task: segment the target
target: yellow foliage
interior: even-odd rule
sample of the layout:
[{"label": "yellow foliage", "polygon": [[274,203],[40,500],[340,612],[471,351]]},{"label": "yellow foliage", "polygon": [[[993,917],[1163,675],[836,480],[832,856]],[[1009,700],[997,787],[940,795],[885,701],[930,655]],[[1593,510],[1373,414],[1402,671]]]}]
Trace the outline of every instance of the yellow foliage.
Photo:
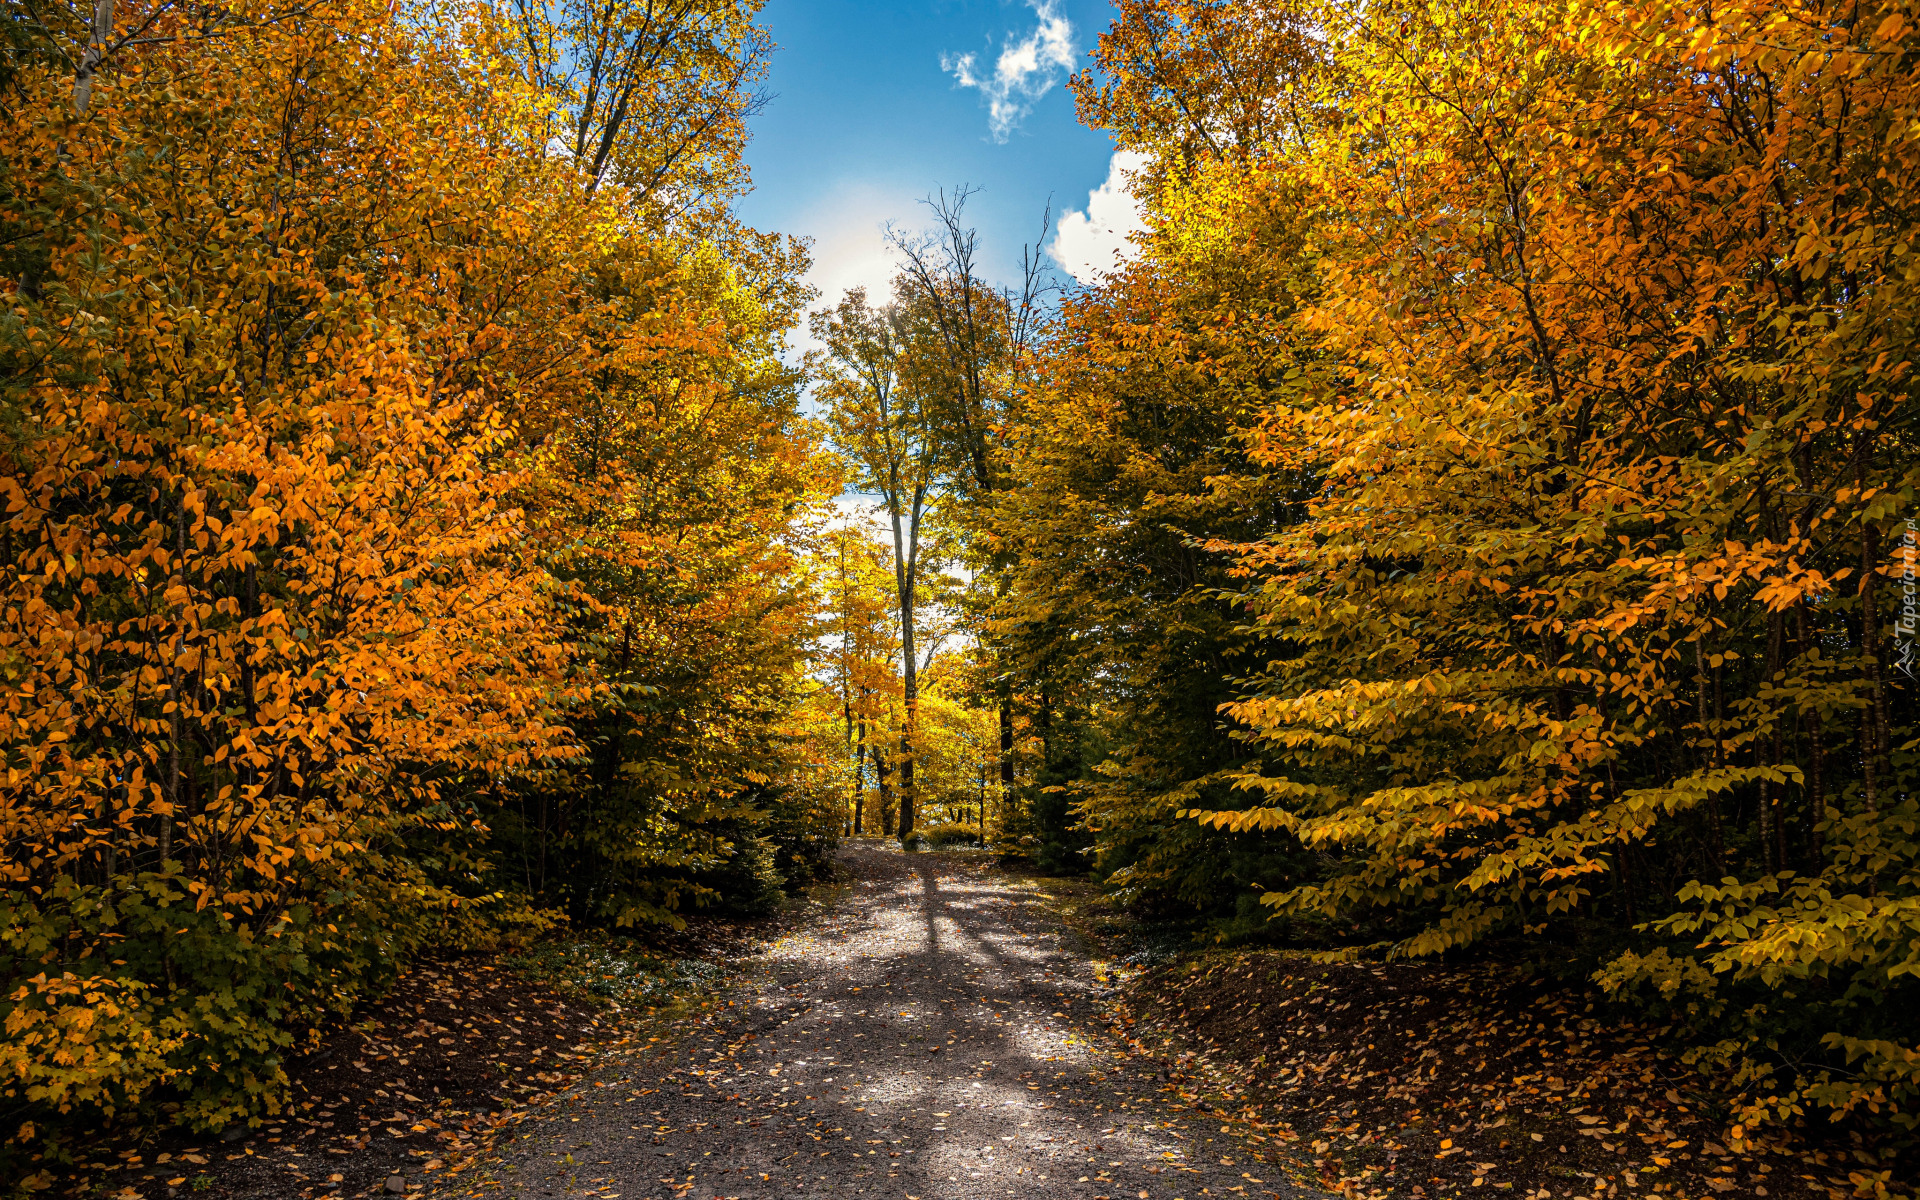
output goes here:
[{"label": "yellow foliage", "polygon": [[[607,919],[672,919],[682,896],[713,890],[673,873],[718,868],[770,818],[747,797],[790,766],[773,743],[803,669],[806,604],[783,541],[831,476],[795,410],[795,375],[775,358],[800,301],[801,248],[738,226],[723,204],[746,181],[738,150],[767,43],[746,2],[687,6],[665,47],[633,11],[519,11],[538,38],[486,5],[397,6],[363,0],[201,10],[137,0],[99,9],[115,22],[90,52],[88,24],[51,9],[48,52],[9,61],[0,152],[0,308],[0,864],[5,1073],[18,1111],[119,1110],[163,1088],[184,1120],[212,1127],[278,1110],[289,1052],[420,952],[531,936],[560,918],[569,898],[497,873],[485,845],[517,798],[588,774],[607,724],[648,743],[625,770],[652,807],[608,837],[615,857],[675,875]],[[702,736],[639,722],[627,702],[661,693],[634,656],[700,691],[676,699],[710,723]],[[610,32],[626,46],[615,109],[597,107],[567,45]],[[590,165],[552,149],[561,126],[609,150]]]},{"label": "yellow foliage", "polygon": [[166,1035],[159,1027],[141,982],[102,976],[82,977],[66,971],[53,977],[43,972],[19,985],[10,996],[0,1049],[0,1094],[46,1106],[61,1114],[81,1105],[109,1115],[148,1086],[165,1081],[178,1070],[167,1065],[170,1055],[186,1040],[183,1034]]},{"label": "yellow foliage", "polygon": [[[1907,9],[1751,1],[1709,11],[1671,4],[1441,2],[1387,6],[1135,0],[1101,44],[1102,75],[1079,80],[1083,114],[1151,155],[1152,231],[1139,268],[1107,289],[1115,306],[1161,291],[1121,345],[1180,344],[1197,303],[1233,295],[1233,311],[1267,315],[1228,353],[1179,352],[1190,378],[1266,351],[1283,360],[1220,412],[1253,462],[1220,477],[1297,481],[1300,507],[1258,535],[1194,537],[1233,565],[1259,660],[1220,707],[1248,759],[1136,805],[1088,802],[1114,864],[1173,808],[1218,839],[1263,837],[1293,864],[1263,900],[1290,920],[1379,934],[1374,953],[1428,956],[1486,941],[1601,931],[1631,948],[1596,965],[1601,986],[1669,998],[1681,1016],[1730,1035],[1701,1061],[1747,1058],[1737,1083],[1749,1119],[1785,1120],[1806,1103],[1915,1123],[1913,992],[1920,891],[1910,579],[1915,495],[1909,353],[1920,306],[1906,197],[1920,186],[1914,31]],[[1108,341],[1063,343],[1063,378],[1113,361]],[[1222,845],[1158,835],[1169,857],[1202,863]],[[1065,430],[1043,429],[1036,445],[1092,462]],[[1169,867],[1147,857],[1124,867],[1127,886]],[[1798,1027],[1820,1029],[1792,1050],[1768,1049]],[[1169,412],[1196,392],[1166,385]]]}]

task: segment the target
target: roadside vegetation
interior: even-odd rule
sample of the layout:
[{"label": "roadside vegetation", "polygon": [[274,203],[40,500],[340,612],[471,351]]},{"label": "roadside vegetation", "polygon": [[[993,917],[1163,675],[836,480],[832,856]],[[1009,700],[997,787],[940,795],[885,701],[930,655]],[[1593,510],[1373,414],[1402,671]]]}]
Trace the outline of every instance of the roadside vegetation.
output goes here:
[{"label": "roadside vegetation", "polygon": [[[1131,155],[1146,229],[1109,274],[1063,287],[1036,241],[1010,279],[991,278],[960,187],[894,230],[888,288],[812,295],[805,242],[742,223],[749,129],[773,49],[754,0],[598,5],[6,0],[0,128],[0,1162],[21,1191],[47,1190],[112,1137],[284,1137],[344,1116],[304,1090],[351,1036],[395,1041],[461,961],[567,1030],[698,996],[713,974],[674,949],[690,930],[790,918],[848,837],[971,853],[1097,889],[1133,937],[1178,950],[1127,984],[1138,1024],[1255,1067],[1330,1179],[1379,1190],[1418,1153],[1442,1165],[1419,1188],[1474,1186],[1498,1149],[1530,1162],[1516,1189],[1811,1190],[1864,1198],[1910,1192],[1920,1087],[1920,698],[1914,683],[1920,479],[1912,388],[1920,307],[1920,14],[1903,3],[1124,1],[1073,85],[1081,119]],[[465,1053],[432,1084],[397,1074],[381,1095],[494,1097],[569,1077],[528,1046],[488,1092]],[[1357,1060],[1388,1012],[1411,1024],[1396,1063]],[[508,999],[459,1000],[505,1030]],[[1565,1116],[1602,1133],[1550,1140]]]}]

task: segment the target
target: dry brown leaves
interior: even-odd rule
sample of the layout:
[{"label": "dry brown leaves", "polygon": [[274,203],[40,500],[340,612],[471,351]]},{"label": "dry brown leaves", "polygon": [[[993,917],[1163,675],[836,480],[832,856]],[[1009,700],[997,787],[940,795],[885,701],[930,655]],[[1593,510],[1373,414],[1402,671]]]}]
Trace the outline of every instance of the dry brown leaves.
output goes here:
[{"label": "dry brown leaves", "polygon": [[1660,1029],[1622,1022],[1581,991],[1482,968],[1318,964],[1281,952],[1254,952],[1183,961],[1134,974],[1118,994],[1112,1020],[1139,1051],[1163,1059],[1168,1086],[1194,1107],[1239,1122],[1292,1149],[1329,1189],[1354,1197],[1508,1194],[1532,1198],[1675,1197],[1838,1198],[1872,1194],[1864,1172],[1890,1167],[1856,1136],[1813,1147],[1748,1137],[1713,1117],[1720,1109],[1706,1079],[1677,1062]]},{"label": "dry brown leaves", "polygon": [[69,1194],[100,1193],[125,1200],[197,1195],[212,1200],[254,1196],[313,1197],[385,1193],[395,1178],[401,1191],[420,1189],[426,1177],[467,1154],[507,1115],[577,1081],[593,1055],[613,1037],[612,1023],[595,1009],[484,960],[420,967],[401,979],[385,999],[291,1067],[293,1100],[281,1117],[241,1136],[191,1138],[174,1131],[132,1132],[96,1148],[69,1182]]}]

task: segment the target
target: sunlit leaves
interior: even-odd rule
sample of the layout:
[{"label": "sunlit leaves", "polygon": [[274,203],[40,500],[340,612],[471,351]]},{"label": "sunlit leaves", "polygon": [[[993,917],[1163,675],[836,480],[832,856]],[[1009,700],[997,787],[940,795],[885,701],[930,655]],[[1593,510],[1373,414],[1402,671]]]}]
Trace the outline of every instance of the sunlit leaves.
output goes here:
[{"label": "sunlit leaves", "polygon": [[[1290,840],[1326,855],[1321,873],[1265,892],[1277,913],[1378,931],[1381,953],[1435,954],[1495,938],[1603,927],[1635,947],[1601,972],[1608,987],[1647,986],[1697,1014],[1722,1013],[1758,1048],[1768,1026],[1729,1001],[1812,1004],[1805,1019],[1845,1028],[1862,1067],[1748,1065],[1745,1100],[1754,1118],[1817,1103],[1911,1113],[1907,906],[1914,892],[1909,681],[1895,672],[1900,541],[1915,485],[1906,394],[1915,307],[1906,193],[1915,185],[1911,27],[1904,9],[1851,10],[1758,2],[1708,14],[1668,6],[1419,4],[1377,9],[1154,3],[1129,5],[1102,48],[1108,77],[1082,83],[1083,109],[1156,158],[1158,225],[1145,255],[1186,271],[1232,261],[1258,294],[1309,298],[1250,341],[1309,350],[1305,362],[1259,380],[1245,421],[1257,465],[1316,479],[1303,521],[1258,538],[1215,537],[1211,549],[1235,556],[1264,660],[1222,709],[1258,758],[1232,780],[1259,805],[1181,803],[1208,830]],[[1298,252],[1257,219],[1266,205],[1307,233]]]}]

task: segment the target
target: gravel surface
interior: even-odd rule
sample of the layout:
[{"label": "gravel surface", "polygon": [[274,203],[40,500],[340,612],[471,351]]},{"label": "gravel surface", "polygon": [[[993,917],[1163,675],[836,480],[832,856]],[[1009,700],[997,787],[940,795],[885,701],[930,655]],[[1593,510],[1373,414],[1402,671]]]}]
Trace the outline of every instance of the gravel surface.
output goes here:
[{"label": "gravel surface", "polygon": [[908,1198],[1052,1197],[1189,1200],[1202,1196],[1289,1197],[1314,1195],[1213,1121],[1165,1102],[1151,1065],[1131,1059],[1103,1030],[1094,1005],[1104,991],[1079,946],[1032,887],[976,864],[863,843],[842,851],[855,879],[847,899],[828,915],[778,942],[720,1019],[605,1067],[563,1099],[527,1117],[495,1155],[439,1182],[441,1195],[774,1200],[821,1195]]}]

